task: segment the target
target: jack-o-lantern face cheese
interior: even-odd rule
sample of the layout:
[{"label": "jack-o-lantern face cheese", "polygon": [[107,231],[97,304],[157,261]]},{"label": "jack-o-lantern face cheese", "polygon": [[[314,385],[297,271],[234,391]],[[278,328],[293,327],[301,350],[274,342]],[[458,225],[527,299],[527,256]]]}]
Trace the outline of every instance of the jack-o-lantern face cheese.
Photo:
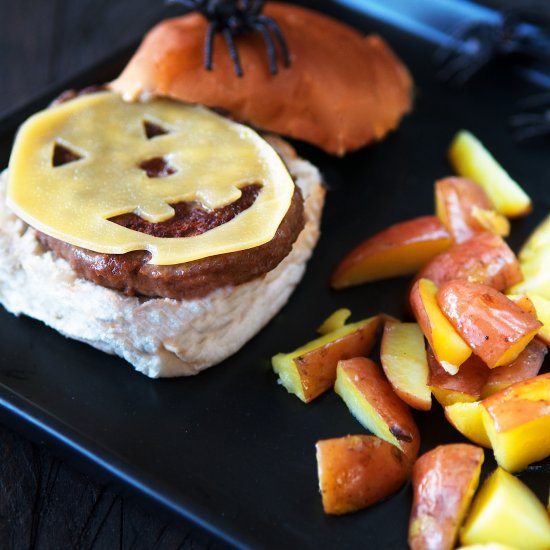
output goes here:
[{"label": "jack-o-lantern face cheese", "polygon": [[[283,162],[274,150],[250,128],[234,123],[203,108],[166,100],[157,100],[147,103],[126,103],[115,93],[103,92],[77,98],[37,114],[26,122],[20,130],[10,162],[9,206],[25,221],[40,231],[63,241],[95,252],[120,254],[136,250],[146,250],[151,253],[150,264],[171,265],[260,246],[271,240],[289,208],[294,190],[294,184]],[[153,225],[173,219],[175,211],[172,205],[184,202],[193,203],[204,210],[218,210],[237,202],[242,196],[242,188],[255,184],[259,189],[253,204],[229,221],[195,236],[179,237],[175,236],[161,237],[127,228],[110,220],[130,212]],[[60,148],[71,153],[68,162],[58,163],[55,158]],[[152,124],[164,132],[152,137],[147,137],[147,129]]]}]

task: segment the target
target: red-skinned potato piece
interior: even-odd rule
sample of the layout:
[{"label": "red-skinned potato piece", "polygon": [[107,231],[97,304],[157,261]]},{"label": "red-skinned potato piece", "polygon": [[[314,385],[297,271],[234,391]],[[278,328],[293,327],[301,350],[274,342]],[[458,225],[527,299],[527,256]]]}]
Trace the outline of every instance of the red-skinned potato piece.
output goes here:
[{"label": "red-skinned potato piece", "polygon": [[456,243],[462,243],[484,229],[478,219],[471,214],[474,206],[484,210],[491,210],[493,206],[488,196],[481,186],[472,181],[465,178],[453,177],[448,177],[435,182],[436,209],[438,217],[448,230]]},{"label": "red-skinned potato piece", "polygon": [[436,299],[438,288],[433,282],[427,279],[419,279],[412,287],[410,293],[410,304],[417,321],[439,363],[451,374],[456,374],[461,366],[472,354],[471,348],[467,345],[441,311]]},{"label": "red-skinned potato piece", "polygon": [[372,360],[360,357],[338,362],[335,390],[342,398],[355,418],[367,429],[377,436],[401,449],[412,463],[416,459],[420,444],[420,434],[408,406],[398,397],[385,377],[382,371]]},{"label": "red-skinned potato piece", "polygon": [[385,375],[396,393],[404,402],[416,409],[428,411],[431,407],[431,392],[427,383],[429,372],[426,354],[424,336],[418,324],[414,323],[404,323],[388,320],[385,324],[380,349],[380,358]]},{"label": "red-skinned potato piece", "polygon": [[472,402],[477,400],[481,397],[483,388],[491,372],[479,357],[472,355],[461,365],[457,374],[452,375],[445,371],[434,356],[433,352],[430,347],[427,351],[429,370],[428,384],[437,400],[441,405],[446,406],[459,402]]},{"label": "red-skinned potato piece", "polygon": [[289,353],[279,353],[272,358],[272,365],[282,384],[288,392],[294,394],[304,402],[308,403],[329,389],[333,387],[335,381],[337,364],[339,360],[360,355],[368,355],[374,345],[376,336],[380,323],[380,316],[375,316],[364,320],[343,326],[312,341]]},{"label": "red-skinned potato piece", "polygon": [[316,452],[319,484],[324,510],[326,514],[342,514],[352,512],[369,506],[395,493],[403,484],[410,474],[412,464],[402,452],[393,445],[375,436],[367,435],[349,435],[345,437],[319,441],[316,445]]},{"label": "red-skinned potato piece", "polygon": [[490,285],[501,292],[524,279],[516,256],[501,237],[488,232],[483,232],[462,243],[453,245],[450,249],[438,255],[423,268],[417,275],[417,279],[424,278],[430,279],[439,286],[452,279],[466,279],[467,281]]},{"label": "red-skinned potato piece", "polygon": [[502,390],[511,385],[537,376],[543,363],[548,350],[547,345],[535,337],[520,354],[515,361],[508,365],[491,369],[489,375],[483,388],[481,397],[484,398]]},{"label": "red-skinned potato piece", "polygon": [[450,246],[452,241],[448,232],[436,216],[424,216],[393,225],[362,242],[343,258],[331,277],[331,287],[338,289],[387,278],[413,274],[432,258]]},{"label": "red-skinned potato piece", "polygon": [[481,467],[484,459],[484,454],[481,448],[467,444],[453,444],[439,446],[421,456],[414,465],[412,476],[413,498],[408,540],[411,550],[451,550],[454,546],[460,528],[478,484]]},{"label": "red-skinned potato piece", "polygon": [[516,383],[486,398],[481,402],[483,423],[495,455],[498,464],[510,472],[514,472],[522,470],[532,463],[550,456],[550,373],[546,373],[524,381]]},{"label": "red-skinned potato piece", "polygon": [[455,279],[444,284],[437,293],[437,301],[444,314],[457,331],[473,350],[475,355],[481,358],[490,369],[513,362],[537,333],[542,324],[535,318],[527,313],[501,293],[489,286]]}]

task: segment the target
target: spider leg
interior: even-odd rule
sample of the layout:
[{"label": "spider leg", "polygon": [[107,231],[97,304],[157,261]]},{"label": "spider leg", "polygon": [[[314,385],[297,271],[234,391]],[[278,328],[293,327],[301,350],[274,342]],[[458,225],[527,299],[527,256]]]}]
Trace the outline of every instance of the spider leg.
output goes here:
[{"label": "spider leg", "polygon": [[245,3],[245,11],[249,14],[254,16],[258,16],[262,10],[265,3],[265,0],[246,0]]},{"label": "spider leg", "polygon": [[437,77],[444,81],[451,82],[456,85],[462,85],[490,61],[495,56],[500,36],[500,27],[486,24],[460,24],[451,34],[451,38],[455,45],[450,46],[442,46],[434,53],[434,62],[441,67]]},{"label": "spider leg", "polygon": [[449,43],[439,46],[433,55],[433,62],[437,65],[441,65],[447,62],[450,58],[461,55],[473,55],[473,52],[471,52],[466,39],[473,33],[477,32],[480,25],[479,23],[465,22],[460,23],[451,30],[449,34]]},{"label": "spider leg", "polygon": [[530,126],[515,131],[514,136],[518,141],[522,141],[533,138],[541,136],[550,134],[550,122],[546,122],[539,124]]},{"label": "spider leg", "polygon": [[280,28],[276,21],[266,16],[259,16],[258,19],[261,22],[271,30],[275,36],[278,42],[281,53],[283,58],[285,68],[290,66],[290,57],[288,45]]},{"label": "spider leg", "polygon": [[509,122],[513,128],[516,139],[520,141],[546,134],[550,134],[550,109],[543,112],[521,113],[514,116],[510,117]]},{"label": "spider leg", "polygon": [[216,22],[209,23],[205,40],[205,49],[204,53],[205,67],[208,71],[212,71],[213,61],[213,43],[215,34],[219,31],[219,24]]},{"label": "spider leg", "polygon": [[527,109],[546,106],[546,105],[550,105],[550,92],[545,92],[524,98],[518,102],[518,107],[523,109]]},{"label": "spider leg", "polygon": [[442,80],[459,86],[463,84],[467,81],[484,66],[490,61],[491,57],[489,56],[485,56],[481,59],[476,59],[466,55],[462,55],[452,59],[438,72],[437,76]]},{"label": "spider leg", "polygon": [[228,27],[223,30],[223,35],[225,39],[228,46],[230,55],[233,61],[235,72],[239,78],[243,76],[243,71],[240,62],[239,56],[231,30]]},{"label": "spider leg", "polygon": [[259,21],[256,21],[250,24],[252,28],[257,31],[261,34],[265,44],[267,50],[269,63],[270,73],[274,75],[278,72],[276,57],[276,52],[274,43],[267,26],[263,22]]},{"label": "spider leg", "polygon": [[509,121],[512,126],[518,128],[526,127],[531,125],[542,124],[550,121],[548,114],[532,113],[522,113],[510,117]]}]

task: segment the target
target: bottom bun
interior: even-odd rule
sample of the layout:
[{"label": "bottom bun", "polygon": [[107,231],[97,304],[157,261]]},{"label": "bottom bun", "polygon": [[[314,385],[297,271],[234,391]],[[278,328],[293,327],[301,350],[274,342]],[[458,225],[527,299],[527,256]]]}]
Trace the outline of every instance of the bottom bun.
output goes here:
[{"label": "bottom bun", "polygon": [[220,362],[237,351],[265,325],[284,305],[304,273],[306,264],[318,239],[321,213],[324,201],[324,192],[318,170],[308,162],[298,158],[290,146],[278,138],[268,139],[281,155],[304,197],[305,226],[287,257],[274,269],[262,277],[238,286],[217,289],[204,298],[184,301],[162,298],[129,297],[76,276],[66,261],[45,250],[36,240],[35,231],[14,215],[5,205],[7,173],[0,175],[0,302],[14,315],[24,314],[42,321],[66,336],[89,344],[105,352],[119,355],[144,374],[152,378],[192,375]]}]

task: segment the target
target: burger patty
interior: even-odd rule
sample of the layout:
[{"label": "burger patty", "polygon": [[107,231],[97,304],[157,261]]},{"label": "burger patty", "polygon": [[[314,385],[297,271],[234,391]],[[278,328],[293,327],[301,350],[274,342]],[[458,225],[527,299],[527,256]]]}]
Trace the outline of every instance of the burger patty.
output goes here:
[{"label": "burger patty", "polygon": [[[170,265],[155,265],[147,263],[152,255],[146,251],[135,251],[123,254],[112,254],[98,253],[75,246],[37,231],[37,240],[57,256],[66,259],[78,275],[100,285],[120,291],[130,296],[162,297],[176,299],[191,299],[203,297],[218,288],[242,284],[263,275],[276,267],[290,252],[294,243],[304,226],[303,200],[299,189],[295,188],[290,206],[272,240],[261,246],[226,254],[212,256],[186,263]],[[192,203],[179,203],[174,206],[176,215],[169,220],[159,223],[150,223],[130,213],[113,219],[116,223],[160,237],[173,237],[197,235],[224,223],[245,209],[258,186],[246,186],[240,200],[228,206],[210,211],[199,207]]]}]

